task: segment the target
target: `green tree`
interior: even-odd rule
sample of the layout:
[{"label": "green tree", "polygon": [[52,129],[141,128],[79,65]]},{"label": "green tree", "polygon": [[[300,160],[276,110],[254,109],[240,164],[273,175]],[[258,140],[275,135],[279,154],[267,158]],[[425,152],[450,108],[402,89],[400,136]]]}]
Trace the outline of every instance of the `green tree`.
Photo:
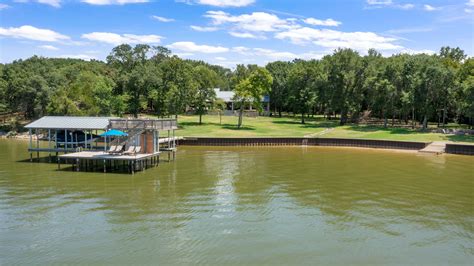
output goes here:
[{"label": "green tree", "polygon": [[240,102],[240,106],[238,124],[238,128],[241,128],[243,120],[243,112],[246,104],[250,103],[254,106],[261,110],[261,102],[262,98],[265,94],[270,92],[273,79],[270,73],[264,68],[257,67],[249,76],[249,77],[244,79],[236,86],[235,91],[235,96],[237,101]]},{"label": "green tree", "polygon": [[280,118],[282,115],[282,110],[288,106],[289,89],[288,84],[288,79],[290,75],[290,70],[292,65],[290,62],[276,61],[266,65],[266,69],[270,72],[273,78],[272,88],[270,93],[271,105],[273,105]]},{"label": "green tree", "polygon": [[324,85],[324,79],[325,81],[323,70],[320,63],[316,61],[300,61],[295,63],[290,72],[288,80],[289,96],[289,101],[296,113],[301,113],[301,123],[305,125],[305,115],[310,112],[310,109],[316,104],[318,88]]},{"label": "green tree", "polygon": [[163,104],[163,107],[159,107],[160,109],[166,107],[167,114],[173,114],[177,118],[179,114],[185,112],[187,107],[191,105],[191,101],[196,92],[197,84],[194,80],[193,73],[193,67],[181,59],[175,56],[174,56],[160,64],[162,75],[161,93],[164,94],[163,100],[158,100],[157,105]]},{"label": "green tree", "polygon": [[147,84],[149,75],[145,75],[142,73],[147,73],[152,64],[147,63],[149,53],[151,50],[151,46],[140,44],[133,47],[127,44],[123,44],[113,48],[111,53],[107,58],[107,63],[118,71],[115,81],[118,87],[117,91],[120,93],[125,93],[126,95],[128,110],[136,117],[138,117],[138,113],[146,107],[147,101]]},{"label": "green tree", "polygon": [[204,66],[198,66],[194,68],[194,80],[196,81],[197,85],[196,93],[192,99],[192,103],[196,110],[196,112],[199,116],[199,124],[202,124],[202,116],[209,108],[216,99],[216,95],[214,89],[217,83],[218,77],[216,73],[212,70]]},{"label": "green tree", "polygon": [[326,57],[328,70],[328,86],[331,90],[331,105],[340,112],[341,116],[340,120],[340,124],[343,125],[347,122],[349,113],[356,117],[360,109],[363,98],[363,78],[363,70],[361,58],[358,53],[350,49],[338,49],[332,56]]}]

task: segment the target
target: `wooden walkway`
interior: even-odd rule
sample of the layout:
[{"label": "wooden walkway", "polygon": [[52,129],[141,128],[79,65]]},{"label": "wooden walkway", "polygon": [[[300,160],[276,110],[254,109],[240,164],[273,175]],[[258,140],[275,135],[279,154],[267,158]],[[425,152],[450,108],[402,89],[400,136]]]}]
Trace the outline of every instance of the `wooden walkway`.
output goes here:
[{"label": "wooden walkway", "polygon": [[436,141],[435,141],[426,146],[424,149],[419,150],[419,152],[424,153],[436,154],[436,155],[445,153],[446,147],[446,142]]}]

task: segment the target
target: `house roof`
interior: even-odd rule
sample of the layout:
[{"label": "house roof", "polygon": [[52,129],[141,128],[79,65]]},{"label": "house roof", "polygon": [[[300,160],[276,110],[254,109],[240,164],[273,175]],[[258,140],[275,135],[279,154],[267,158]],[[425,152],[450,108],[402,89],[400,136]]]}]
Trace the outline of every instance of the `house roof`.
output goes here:
[{"label": "house roof", "polygon": [[86,117],[64,116],[45,116],[25,126],[25,128],[32,129],[56,129],[79,130],[101,130],[106,129],[109,124],[109,120],[115,117]]},{"label": "house roof", "polygon": [[235,94],[233,91],[222,91],[218,88],[217,88],[215,89],[214,89],[216,93],[216,98],[221,99],[225,102],[232,102]]},{"label": "house roof", "polygon": [[[225,102],[234,102],[234,98],[235,94],[233,91],[222,91],[218,88],[215,88],[216,98],[221,99]],[[270,97],[268,95],[264,95],[266,96],[262,97],[262,102],[266,103],[270,101]]]}]

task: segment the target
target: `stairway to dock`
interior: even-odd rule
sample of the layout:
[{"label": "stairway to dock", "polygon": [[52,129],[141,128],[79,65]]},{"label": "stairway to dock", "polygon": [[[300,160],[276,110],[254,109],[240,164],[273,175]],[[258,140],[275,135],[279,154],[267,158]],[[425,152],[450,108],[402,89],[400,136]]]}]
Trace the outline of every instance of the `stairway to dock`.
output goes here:
[{"label": "stairway to dock", "polygon": [[436,141],[431,143],[424,148],[420,150],[419,151],[419,152],[424,153],[436,154],[436,155],[445,153],[446,146],[446,142]]}]

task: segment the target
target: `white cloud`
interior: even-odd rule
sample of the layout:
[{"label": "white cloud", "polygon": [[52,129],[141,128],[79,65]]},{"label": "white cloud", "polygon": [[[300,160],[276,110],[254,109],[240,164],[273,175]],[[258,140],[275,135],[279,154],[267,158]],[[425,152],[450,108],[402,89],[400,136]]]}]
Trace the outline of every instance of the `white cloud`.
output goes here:
[{"label": "white cloud", "polygon": [[181,53],[175,53],[173,54],[181,58],[188,58],[194,55],[193,53],[188,53],[185,52]]},{"label": "white cloud", "polygon": [[298,57],[299,56],[295,54],[290,52],[281,52],[269,49],[261,48],[253,48],[254,53],[259,56],[264,56],[269,58],[273,60],[290,60],[294,59]]},{"label": "white cloud", "polygon": [[208,11],[205,16],[206,17],[212,19],[212,24],[217,25],[222,25],[227,24],[231,25],[232,29],[240,31],[265,32],[272,32],[291,27],[293,21],[284,20],[273,14],[262,12],[256,12],[249,14],[244,14],[236,16],[233,16],[228,13],[221,11]]},{"label": "white cloud", "polygon": [[408,3],[408,4],[395,5],[394,7],[404,9],[408,9],[406,10],[411,9],[412,9],[416,6],[413,4]]},{"label": "white cloud", "polygon": [[[234,15],[221,11],[208,11],[204,16],[211,19],[211,24],[226,29],[231,36],[242,38],[250,38],[263,39],[267,37],[265,33],[273,33],[274,38],[282,40],[288,40],[293,43],[303,45],[310,44],[328,49],[345,48],[352,48],[362,52],[372,48],[380,50],[398,50],[404,48],[395,43],[400,38],[385,37],[373,32],[347,32],[325,29],[317,29],[300,25],[297,19],[292,18],[286,19],[282,19],[275,15],[263,12],[256,12],[249,14]],[[302,20],[306,23],[314,25],[329,26],[336,26],[342,23],[333,19],[320,20],[312,18]],[[381,0],[372,3],[391,5],[392,1],[379,1]],[[277,57],[286,57],[281,52]]]},{"label": "white cloud", "polygon": [[191,25],[190,28],[196,31],[203,32],[211,32],[216,31],[219,29],[216,27],[206,27]]},{"label": "white cloud", "polygon": [[242,7],[250,5],[254,3],[256,1],[254,0],[194,0],[194,2],[198,4],[214,6],[221,7]]},{"label": "white cloud", "polygon": [[426,54],[431,55],[436,54],[436,52],[432,50],[424,49],[420,50],[406,49],[402,49],[400,52],[400,53],[405,54],[413,54],[411,55],[418,54]]},{"label": "white cloud", "polygon": [[122,5],[129,4],[146,3],[150,1],[148,0],[82,0],[82,2],[93,5]]},{"label": "white cloud", "polygon": [[393,3],[393,1],[391,0],[367,0],[367,4],[370,5],[392,5]]},{"label": "white cloud", "polygon": [[438,10],[440,9],[439,7],[435,7],[427,4],[425,4],[423,8],[424,8],[424,10],[429,12]]},{"label": "white cloud", "polygon": [[332,26],[336,27],[342,24],[342,22],[331,19],[322,20],[313,18],[309,18],[302,20],[307,24],[318,26]]},{"label": "white cloud", "polygon": [[0,36],[4,36],[8,37],[33,40],[39,41],[52,42],[58,42],[68,40],[71,38],[67,36],[48,29],[43,29],[28,25],[25,25],[20,27],[15,28],[15,27],[6,28],[0,27]]},{"label": "white cloud", "polygon": [[37,2],[37,3],[49,5],[54,7],[59,8],[61,5],[62,0],[14,0],[14,2],[20,3]]},{"label": "white cloud", "polygon": [[261,36],[257,36],[251,33],[247,32],[231,32],[233,31],[229,32],[230,35],[238,38],[242,38],[259,39],[263,39],[266,37]]},{"label": "white cloud", "polygon": [[6,4],[0,3],[0,10],[6,9],[10,7],[10,6]]},{"label": "white cloud", "polygon": [[315,29],[306,27],[302,27],[278,33],[274,36],[278,39],[287,39],[296,44],[306,44],[310,43],[319,46],[331,49],[342,48],[351,48],[360,51],[366,51],[371,48],[379,50],[394,50],[404,48],[393,43],[398,39],[392,38],[384,37],[372,32],[346,32],[324,29]]},{"label": "white cloud", "polygon": [[223,57],[215,57],[216,60],[223,61],[227,60],[227,58]]},{"label": "white cloud", "polygon": [[178,50],[183,52],[196,53],[205,53],[209,54],[216,53],[221,53],[229,51],[229,49],[225,47],[219,46],[200,45],[196,44],[193,42],[176,42],[167,46],[168,48]]},{"label": "white cloud", "polygon": [[93,32],[91,33],[83,34],[81,37],[88,40],[93,41],[101,42],[115,45],[124,44],[153,44],[160,43],[163,37],[156,35],[146,35],[124,34],[120,35],[120,34],[105,32]]},{"label": "white cloud", "polygon": [[309,52],[298,54],[293,53],[285,51],[283,52],[270,49],[262,48],[251,48],[240,46],[238,47],[233,47],[231,51],[241,55],[248,56],[255,58],[266,58],[265,62],[280,60],[284,61],[288,61],[296,59],[319,59],[323,57],[326,53]]},{"label": "white cloud", "polygon": [[166,22],[171,22],[175,21],[175,20],[171,18],[167,18],[159,16],[154,15],[150,17],[161,22],[163,22],[168,23]]},{"label": "white cloud", "polygon": [[38,48],[49,50],[58,50],[60,49],[56,47],[51,45],[40,45],[42,46],[38,46]]},{"label": "white cloud", "polygon": [[88,61],[93,60],[97,60],[97,58],[93,56],[85,54],[76,54],[74,55],[62,55],[58,57],[61,58],[67,58],[76,59],[80,59]]},{"label": "white cloud", "polygon": [[388,7],[402,9],[409,10],[407,9],[412,9],[416,6],[415,5],[410,3],[402,4],[398,4],[394,2],[391,0],[367,0],[366,2],[371,10],[371,8],[381,8]]},{"label": "white cloud", "polygon": [[433,28],[425,27],[414,27],[412,28],[405,28],[388,30],[386,33],[393,34],[399,34],[412,33],[429,32],[433,31]]},{"label": "white cloud", "polygon": [[465,4],[468,6],[473,6],[474,8],[474,0],[470,0]]},{"label": "white cloud", "polygon": [[474,10],[472,9],[466,8],[463,10],[467,13],[469,13],[469,14],[474,12]]},{"label": "white cloud", "polygon": [[245,47],[241,46],[237,46],[239,47],[233,47],[232,50],[234,52],[241,53],[239,54],[244,54],[244,55],[250,51],[250,48]]},{"label": "white cloud", "polygon": [[36,2],[48,5],[55,7],[60,7],[61,3],[61,0],[39,0]]}]

